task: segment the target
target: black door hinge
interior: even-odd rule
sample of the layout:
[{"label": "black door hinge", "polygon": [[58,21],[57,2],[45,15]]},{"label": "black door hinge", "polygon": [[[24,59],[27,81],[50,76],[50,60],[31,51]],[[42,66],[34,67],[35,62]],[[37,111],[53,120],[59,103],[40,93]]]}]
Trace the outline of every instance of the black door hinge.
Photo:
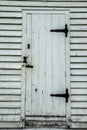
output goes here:
[{"label": "black door hinge", "polygon": [[69,29],[68,31],[68,27],[66,23],[65,25],[65,28],[63,29],[56,29],[52,30],[51,28],[50,32],[61,32],[65,33],[65,37],[67,37]]},{"label": "black door hinge", "polygon": [[66,90],[65,94],[50,94],[50,96],[55,97],[62,97],[66,99],[66,102],[68,102],[69,95],[67,87]]}]

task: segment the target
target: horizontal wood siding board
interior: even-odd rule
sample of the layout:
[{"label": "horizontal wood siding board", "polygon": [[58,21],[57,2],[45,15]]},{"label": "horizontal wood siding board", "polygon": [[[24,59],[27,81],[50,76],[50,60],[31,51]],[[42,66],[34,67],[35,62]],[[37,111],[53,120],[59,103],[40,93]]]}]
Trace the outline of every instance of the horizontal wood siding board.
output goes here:
[{"label": "horizontal wood siding board", "polygon": [[71,76],[71,81],[85,81],[86,83],[87,79],[87,76]]},{"label": "horizontal wood siding board", "polygon": [[71,88],[87,88],[87,82],[71,82]]},{"label": "horizontal wood siding board", "polygon": [[86,69],[87,68],[87,64],[85,63],[83,64],[82,62],[81,64],[77,63],[75,64],[74,62],[72,65],[71,63],[71,68],[81,69],[79,68],[84,69]]},{"label": "horizontal wood siding board", "polygon": [[[28,9],[33,7],[29,6],[30,7],[23,6],[25,7],[19,6],[17,7],[13,5],[14,6],[8,6],[10,5],[7,6],[3,5],[5,6],[1,6],[0,9],[1,11],[6,12],[6,11],[11,12],[21,12],[23,8],[24,9]],[[79,8],[81,7],[77,8],[71,7],[73,8],[68,7],[70,8],[70,12],[73,13],[73,12],[76,13],[82,13],[82,12],[86,13],[87,12],[87,8],[83,7]],[[47,0],[45,0],[45,1],[46,1]],[[59,3],[59,0],[58,1]]]},{"label": "horizontal wood siding board", "polygon": [[87,13],[71,13],[70,18],[73,19],[86,19],[87,17]]},{"label": "horizontal wood siding board", "polygon": [[[3,12],[8,12],[6,11],[11,12],[21,12],[23,8],[24,9],[26,9],[33,8],[30,6],[26,7],[28,6],[22,6],[24,7],[20,6],[16,7],[17,6],[12,5],[14,6],[7,5],[9,6],[4,6],[6,5],[2,6],[1,5],[0,10]],[[77,8],[72,7],[72,8],[69,7],[70,8],[70,12],[73,13],[83,13],[81,12],[86,13],[87,12],[87,8],[83,7],[79,8],[81,7]],[[59,8],[61,8],[60,5]],[[65,6],[66,7],[67,9],[67,6]],[[39,6],[39,8],[40,8],[40,7]],[[46,8],[46,7],[45,6],[45,8]]]},{"label": "horizontal wood siding board", "polygon": [[[87,63],[87,57],[71,57],[71,61],[70,59],[71,63]],[[81,73],[84,73],[84,71],[82,69],[83,72]],[[78,70],[77,69],[77,71],[78,71]],[[85,71],[85,73],[86,73],[86,72]]]},{"label": "horizontal wood siding board", "polygon": [[0,121],[6,122],[7,121],[20,121],[20,115],[14,115],[16,114],[12,115],[0,115]]},{"label": "horizontal wood siding board", "polygon": [[87,38],[71,38],[71,45],[73,43],[74,44],[78,44],[76,43],[82,44],[86,44],[87,42]]},{"label": "horizontal wood siding board", "polygon": [[72,109],[71,114],[73,115],[77,115],[75,116],[80,115],[85,115],[83,116],[87,115],[87,109]]},{"label": "horizontal wood siding board", "polygon": [[14,18],[0,18],[0,25],[10,25],[8,26],[13,25],[22,25],[22,19]]},{"label": "horizontal wood siding board", "polygon": [[11,109],[13,108],[9,109],[5,108],[0,108],[0,115],[19,115],[20,113],[20,109]]},{"label": "horizontal wood siding board", "polygon": [[15,109],[20,108],[20,102],[8,102],[10,103],[6,102],[0,102],[0,108],[17,108]]},{"label": "horizontal wood siding board", "polygon": [[86,95],[87,93],[87,89],[77,89],[73,88],[75,89],[71,89],[71,94],[76,95]]},{"label": "horizontal wood siding board", "polygon": [[5,56],[9,55],[16,56],[20,55],[21,57],[21,50],[0,50],[0,55],[4,55],[2,56],[7,55]]},{"label": "horizontal wood siding board", "polygon": [[10,95],[6,94],[8,95],[3,94],[5,95],[0,95],[0,101],[4,101],[13,102],[11,101],[16,102],[14,101],[20,102],[21,100],[21,96],[18,94],[19,95],[15,94],[17,95],[10,94],[12,95],[8,94]]},{"label": "horizontal wood siding board", "polygon": [[[79,0],[54,0],[55,2],[86,2],[86,0],[84,0],[82,1],[82,0],[79,1]],[[53,0],[47,0],[47,1],[49,1],[49,2],[53,2]],[[25,0],[25,1],[28,1],[28,0]],[[10,0],[8,0],[9,2]],[[39,2],[40,0],[38,0]],[[34,0],[37,1],[37,0]],[[17,1],[17,0],[16,1]],[[23,0],[22,0],[23,1]],[[31,1],[31,0],[30,0]],[[44,0],[43,0],[44,1]],[[46,1],[46,0],[45,1]]]},{"label": "horizontal wood siding board", "polygon": [[20,12],[15,13],[17,12],[11,12],[13,11],[9,12],[5,11],[7,12],[0,12],[0,17],[3,18],[15,18],[19,17],[17,18],[22,18],[22,13]]},{"label": "horizontal wood siding board", "polygon": [[77,26],[81,26],[79,25],[84,26],[82,25],[86,26],[87,24],[87,20],[85,19],[71,19],[70,21],[70,25]]},{"label": "horizontal wood siding board", "polygon": [[[8,70],[10,69],[6,70],[2,69],[0,71],[0,75],[21,75],[21,70]],[[14,86],[13,83],[12,85]],[[5,85],[7,85],[6,83]]]},{"label": "horizontal wood siding board", "polygon": [[80,32],[78,31],[74,31],[72,32],[71,30],[70,36],[73,37],[81,37],[79,38],[84,37],[86,37],[87,36],[87,32],[84,32],[80,30]]},{"label": "horizontal wood siding board", "polygon": [[4,12],[4,11],[7,12],[5,11],[12,12],[18,12],[22,11],[22,7],[13,7],[5,6],[6,5],[2,6],[1,5],[0,10]]},{"label": "horizontal wood siding board", "polygon": [[[3,88],[1,89],[9,88],[13,88],[11,89],[15,88],[19,88],[20,90],[21,86],[21,82],[13,82],[15,83],[11,82],[0,82],[0,89]],[[9,71],[10,71],[10,70],[9,69]]]},{"label": "horizontal wood siding board", "polygon": [[0,62],[19,62],[20,64],[21,60],[21,57],[17,56],[9,56],[5,55],[7,56],[0,56]]},{"label": "horizontal wood siding board", "polygon": [[5,25],[4,25],[0,23],[0,30],[5,31],[3,30],[8,31],[21,31],[22,29],[22,25],[14,25],[16,24],[12,25],[7,25],[9,24]]},{"label": "horizontal wood siding board", "polygon": [[21,81],[21,77],[19,76],[11,75],[13,76],[7,75],[0,75],[0,81],[4,81],[2,82],[7,81]]},{"label": "horizontal wood siding board", "polygon": [[78,44],[80,43],[76,44],[71,44],[71,50],[87,50],[87,45],[83,43],[84,44]]},{"label": "horizontal wood siding board", "polygon": [[23,127],[22,123],[19,121],[13,121],[15,122],[11,121],[7,121],[5,122],[0,122],[0,127],[3,128],[7,128],[5,129],[9,128],[13,128],[11,129],[15,128],[19,128]]},{"label": "horizontal wood siding board", "polygon": [[77,75],[87,75],[87,70],[85,69],[77,69],[79,70],[75,69],[71,69],[71,76],[74,75],[72,76]]},{"label": "horizontal wood siding board", "polygon": [[4,37],[0,37],[0,43],[22,43],[22,39],[19,37],[6,37],[2,36]]},{"label": "horizontal wood siding board", "polygon": [[73,102],[71,103],[71,107],[75,109],[75,108],[78,109],[76,108],[80,109],[79,108],[87,109],[87,102],[80,102],[76,101],[78,102]]},{"label": "horizontal wood siding board", "polygon": [[[71,94],[72,96],[71,97],[71,101],[74,102],[87,102],[87,96],[84,92],[84,94]],[[80,113],[79,112],[79,114],[80,114]],[[84,114],[85,114],[85,113],[84,112]]]},{"label": "horizontal wood siding board", "polygon": [[87,116],[83,115],[84,116],[72,116],[72,120],[78,122],[87,122]]},{"label": "horizontal wood siding board", "polygon": [[0,95],[21,95],[20,89],[0,89]]},{"label": "horizontal wood siding board", "polygon": [[73,122],[72,125],[73,128],[77,128],[82,129],[87,128],[87,122]]},{"label": "horizontal wood siding board", "polygon": [[[3,2],[5,1],[0,1],[0,5],[2,6],[6,5],[4,6],[8,5],[6,6],[19,6],[23,7],[26,6],[24,7],[31,6],[40,6],[38,7],[43,6],[55,6],[55,5],[59,7],[66,7],[64,6],[68,7],[72,7],[70,8],[75,7],[87,7],[87,3],[85,2],[81,2],[83,1],[79,2],[81,1],[76,2],[74,1],[70,2],[72,1],[65,2],[67,1],[64,2],[60,1],[62,2],[58,1],[60,2],[52,2],[54,1],[50,2],[33,2],[29,1],[31,2],[26,1],[22,2],[23,1],[18,2],[20,1],[14,2],[16,1],[12,1],[8,2],[10,1]],[[79,4],[78,5],[78,3],[79,3]]]},{"label": "horizontal wood siding board", "polygon": [[71,27],[70,25],[70,30],[74,32],[74,33],[78,31],[81,31],[79,32],[84,31],[86,32],[87,30],[87,26],[85,25],[72,25]]},{"label": "horizontal wood siding board", "polygon": [[21,37],[22,36],[22,32],[18,30],[16,31],[11,31],[13,30],[9,31],[0,31],[0,34],[1,38],[3,36],[10,37],[8,36],[12,37],[10,36],[17,37],[15,36]]},{"label": "horizontal wood siding board", "polygon": [[74,50],[72,51],[71,49],[71,56],[87,56],[87,51],[83,50],[82,51],[80,50]]},{"label": "horizontal wood siding board", "polygon": [[3,49],[8,50],[12,49],[10,50],[21,50],[22,46],[21,48],[21,44],[15,43],[16,44],[12,43],[7,44],[9,43],[0,43],[0,50]]},{"label": "horizontal wood siding board", "polygon": [[9,56],[20,56],[21,54],[21,50],[6,50],[2,49],[4,50],[0,50],[0,56],[6,56],[4,55]]},{"label": "horizontal wood siding board", "polygon": [[17,63],[11,64],[13,63],[0,63],[0,69],[21,69],[21,64]]}]

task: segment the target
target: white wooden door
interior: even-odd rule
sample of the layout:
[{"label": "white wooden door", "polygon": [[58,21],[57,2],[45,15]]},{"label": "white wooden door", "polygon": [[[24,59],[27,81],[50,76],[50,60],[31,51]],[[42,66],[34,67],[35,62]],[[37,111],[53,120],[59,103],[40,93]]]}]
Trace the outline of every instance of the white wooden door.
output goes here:
[{"label": "white wooden door", "polygon": [[36,115],[41,116],[39,115],[58,116],[66,116],[66,107],[68,103],[66,103],[66,101],[64,97],[53,97],[49,95],[54,94],[64,94],[66,90],[68,87],[66,81],[67,83],[67,74],[66,67],[67,69],[66,61],[67,63],[66,56],[67,42],[69,37],[69,33],[66,38],[65,33],[61,32],[52,32],[49,30],[54,29],[64,29],[66,23],[68,27],[68,18],[65,12],[51,11],[32,11],[26,14],[26,48],[27,64],[32,65],[33,65],[33,68],[26,67],[26,114],[29,115]]}]

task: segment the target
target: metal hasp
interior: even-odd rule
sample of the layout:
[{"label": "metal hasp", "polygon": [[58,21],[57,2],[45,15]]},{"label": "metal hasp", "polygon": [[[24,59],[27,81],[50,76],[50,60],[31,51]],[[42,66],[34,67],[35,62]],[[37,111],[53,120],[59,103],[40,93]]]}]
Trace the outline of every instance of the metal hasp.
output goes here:
[{"label": "metal hasp", "polygon": [[64,94],[52,94],[49,96],[59,97],[63,97],[67,100],[65,101],[68,102],[69,95],[68,90],[66,87],[66,93]]},{"label": "metal hasp", "polygon": [[65,25],[65,29],[60,29],[50,30],[50,32],[61,32],[65,33],[65,37],[67,37],[68,33],[68,27],[66,23]]}]

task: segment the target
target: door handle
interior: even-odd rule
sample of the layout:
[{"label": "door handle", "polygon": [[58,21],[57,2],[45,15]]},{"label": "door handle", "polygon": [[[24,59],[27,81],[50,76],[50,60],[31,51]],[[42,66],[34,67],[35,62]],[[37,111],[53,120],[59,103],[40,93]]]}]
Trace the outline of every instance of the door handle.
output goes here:
[{"label": "door handle", "polygon": [[66,90],[65,94],[50,94],[50,96],[54,97],[52,96],[57,97],[63,97],[67,100],[65,101],[68,102],[69,95],[67,87]]},{"label": "door handle", "polygon": [[26,67],[29,68],[33,68],[33,65],[27,64]]}]

